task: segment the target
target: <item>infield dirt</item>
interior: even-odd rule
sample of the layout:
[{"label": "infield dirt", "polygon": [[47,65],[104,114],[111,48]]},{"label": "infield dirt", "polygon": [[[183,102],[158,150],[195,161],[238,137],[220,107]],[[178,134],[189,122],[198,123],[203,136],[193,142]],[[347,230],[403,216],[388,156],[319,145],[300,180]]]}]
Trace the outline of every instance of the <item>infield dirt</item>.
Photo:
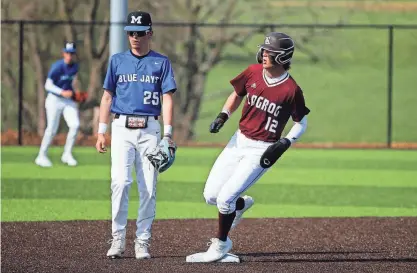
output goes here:
[{"label": "infield dirt", "polygon": [[107,242],[110,237],[110,221],[27,222],[2,222],[1,262],[2,272],[183,272],[311,272],[417,272],[417,217],[393,218],[350,218],[244,219],[230,237],[234,243],[232,253],[239,255],[243,263],[238,264],[190,264],[185,262],[185,257],[190,254],[207,250],[206,244],[215,233],[217,224],[216,220],[161,220],[155,221],[150,251],[152,256],[151,260],[135,260],[133,245],[135,226],[135,221],[129,221],[127,233],[127,248],[123,259],[110,260],[105,256],[109,246]]}]

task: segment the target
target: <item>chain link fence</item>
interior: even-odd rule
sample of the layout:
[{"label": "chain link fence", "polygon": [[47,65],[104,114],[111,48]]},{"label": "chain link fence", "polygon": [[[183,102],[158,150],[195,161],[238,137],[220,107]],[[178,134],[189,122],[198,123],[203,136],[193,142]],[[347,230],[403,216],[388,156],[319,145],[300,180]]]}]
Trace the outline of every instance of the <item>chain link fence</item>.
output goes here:
[{"label": "chain link fence", "polygon": [[[168,56],[173,63],[179,84],[179,92],[186,92],[180,89],[190,83],[188,77],[193,63],[189,59],[198,60],[197,70],[202,76],[199,82],[194,84],[202,98],[193,110],[196,114],[191,141],[205,143],[216,141],[225,143],[237,127],[239,114],[235,114],[215,140],[209,134],[207,128],[232,90],[229,81],[255,60],[257,45],[262,42],[264,35],[270,31],[286,32],[295,39],[296,49],[290,72],[304,90],[307,103],[311,110],[308,133],[303,136],[303,143],[336,146],[340,144],[387,146],[398,145],[414,145],[417,141],[417,123],[413,121],[417,115],[417,26],[343,25],[232,25],[178,23],[174,24],[155,24],[154,29],[153,48]],[[93,136],[95,111],[101,97],[103,79],[106,71],[108,58],[108,23],[55,22],[2,21],[2,63],[2,144],[39,144],[46,124],[44,109],[45,91],[43,86],[52,63],[61,58],[61,49],[65,40],[71,38],[78,43],[81,87],[90,94],[90,102],[80,106],[81,127],[79,140]],[[55,142],[65,141],[67,128],[62,120]],[[219,59],[215,59],[216,50],[220,50]]]}]

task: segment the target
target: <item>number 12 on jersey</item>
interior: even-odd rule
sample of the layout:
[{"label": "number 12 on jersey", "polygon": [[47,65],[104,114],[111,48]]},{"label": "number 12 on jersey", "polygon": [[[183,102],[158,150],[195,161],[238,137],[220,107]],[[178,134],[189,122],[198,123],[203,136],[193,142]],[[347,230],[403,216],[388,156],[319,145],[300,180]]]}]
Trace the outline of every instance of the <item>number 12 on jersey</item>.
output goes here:
[{"label": "number 12 on jersey", "polygon": [[273,119],[270,117],[269,116],[266,124],[265,129],[265,130],[269,131],[273,133],[276,133],[276,128],[278,124],[278,121],[274,119]]}]

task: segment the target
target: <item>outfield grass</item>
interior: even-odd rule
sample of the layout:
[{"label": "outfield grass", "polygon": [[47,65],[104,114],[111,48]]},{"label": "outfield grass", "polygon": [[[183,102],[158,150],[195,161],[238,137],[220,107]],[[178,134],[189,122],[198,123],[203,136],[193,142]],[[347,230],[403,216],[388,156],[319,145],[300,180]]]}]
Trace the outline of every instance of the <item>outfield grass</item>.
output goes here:
[{"label": "outfield grass", "polygon": [[[275,30],[288,33],[295,39],[296,47],[291,73],[303,89],[307,103],[311,110],[308,133],[303,138],[303,142],[368,142],[385,143],[387,136],[387,128],[388,102],[387,97],[388,29],[317,29],[313,32],[305,28],[279,28]],[[417,53],[415,49],[417,45],[417,29],[394,29],[394,54],[393,103],[393,142],[417,142],[417,123],[410,122],[410,118],[417,116]],[[232,89],[229,81],[249,65],[254,62],[258,44],[262,43],[264,33],[253,36],[242,48],[230,44],[225,51],[226,59],[210,71],[206,87],[206,98],[201,108],[201,115],[197,124],[196,139],[202,141],[226,141],[236,128],[239,112],[224,129],[224,133],[213,139],[207,131],[207,127],[222,107],[225,100]],[[414,11],[366,11],[358,9],[351,11],[339,8],[325,8],[307,5],[309,1],[305,1],[306,7],[276,8],[276,21],[261,17],[256,17],[256,10],[250,14],[242,16],[239,20],[249,22],[283,24],[306,24],[310,23],[333,24],[345,17],[345,24],[417,24],[417,18]],[[311,61],[309,52],[313,52],[321,59],[316,64]],[[222,95],[213,97],[212,93],[224,91]],[[304,42],[302,37],[308,38],[309,42]]]},{"label": "outfield grass", "polygon": [[[326,217],[349,216],[417,216],[417,151],[377,150],[319,150],[293,149],[259,181],[248,192],[256,199],[256,205],[246,216],[251,217]],[[98,154],[91,148],[77,148],[75,154],[80,164],[74,169],[63,165],[58,161],[63,148],[53,147],[51,151],[51,158],[56,165],[50,169],[42,169],[33,164],[37,147],[2,147],[2,179],[1,183],[2,201],[1,207],[2,221],[41,221],[84,219],[110,219],[110,175],[109,154],[103,155]],[[202,194],[204,182],[213,162],[220,151],[219,149],[197,149],[180,147],[175,164],[170,170],[160,176],[157,191],[157,218],[216,218],[216,208],[205,204]],[[137,186],[133,184],[130,194],[129,219],[135,219],[138,206]]]}]

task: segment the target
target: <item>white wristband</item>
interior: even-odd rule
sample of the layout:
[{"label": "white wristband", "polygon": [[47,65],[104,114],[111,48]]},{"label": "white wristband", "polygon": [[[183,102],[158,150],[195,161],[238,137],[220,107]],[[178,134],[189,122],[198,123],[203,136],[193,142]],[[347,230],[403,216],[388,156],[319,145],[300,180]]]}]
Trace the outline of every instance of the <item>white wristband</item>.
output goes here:
[{"label": "white wristband", "polygon": [[98,134],[105,134],[107,129],[107,124],[105,123],[99,123],[98,132]]},{"label": "white wristband", "polygon": [[172,133],[173,129],[172,125],[164,125],[164,136],[167,135],[172,136]]},{"label": "white wristband", "polygon": [[223,109],[222,112],[227,114],[228,117],[230,117],[231,113],[228,109]]}]

